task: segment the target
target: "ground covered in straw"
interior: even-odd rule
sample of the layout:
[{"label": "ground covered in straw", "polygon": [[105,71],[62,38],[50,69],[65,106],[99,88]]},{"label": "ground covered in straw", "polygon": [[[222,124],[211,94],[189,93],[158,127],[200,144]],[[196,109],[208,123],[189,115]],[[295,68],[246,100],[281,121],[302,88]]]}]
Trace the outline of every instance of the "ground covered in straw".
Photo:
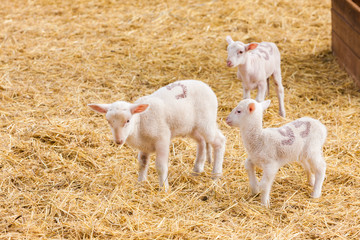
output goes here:
[{"label": "ground covered in straw", "polygon": [[[0,239],[38,238],[71,239],[89,238],[102,239],[114,238],[134,239],[358,239],[360,235],[360,142],[360,94],[349,77],[337,64],[331,52],[331,6],[329,0],[195,1],[172,1],[60,0],[56,1],[38,0],[2,0],[0,4]],[[236,70],[226,67],[226,34],[244,42],[257,41],[274,41],[282,53],[282,73],[285,90],[286,119],[279,118],[276,94],[272,82],[269,98],[273,103],[265,115],[264,126],[275,127],[305,115],[320,119],[328,128],[328,136],[324,151],[328,167],[322,197],[316,201],[310,198],[311,189],[307,184],[305,174],[299,164],[293,164],[280,169],[273,186],[270,210],[261,206],[259,197],[251,197],[243,163],[246,155],[237,130],[228,127],[223,121],[242,96],[242,84],[236,77]],[[190,139],[175,139],[171,147],[169,182],[172,188],[169,193],[159,192],[153,156],[150,167],[148,181],[143,184],[137,182],[137,151],[125,146],[121,149],[112,143],[112,137],[105,118],[86,107],[88,103],[122,100],[132,101],[178,79],[199,79],[209,84],[217,95],[219,102],[218,123],[227,140],[223,179],[215,182],[210,179],[211,166],[207,166],[205,173],[197,177],[191,175],[197,145]]]}]

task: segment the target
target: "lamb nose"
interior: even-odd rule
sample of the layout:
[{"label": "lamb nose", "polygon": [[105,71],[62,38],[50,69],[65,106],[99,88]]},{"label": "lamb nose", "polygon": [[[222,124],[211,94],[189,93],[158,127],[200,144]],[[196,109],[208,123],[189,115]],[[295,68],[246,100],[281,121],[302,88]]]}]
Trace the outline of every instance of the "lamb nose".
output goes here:
[{"label": "lamb nose", "polygon": [[226,119],[226,123],[229,124],[231,124],[231,122],[228,116]]}]

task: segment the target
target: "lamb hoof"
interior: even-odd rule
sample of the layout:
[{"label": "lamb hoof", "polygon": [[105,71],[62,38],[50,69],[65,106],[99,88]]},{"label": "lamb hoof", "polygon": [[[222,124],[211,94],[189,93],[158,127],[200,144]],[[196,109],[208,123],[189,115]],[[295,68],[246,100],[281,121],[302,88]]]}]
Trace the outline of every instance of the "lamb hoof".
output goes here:
[{"label": "lamb hoof", "polygon": [[286,118],[286,116],[285,112],[280,111],[279,114],[281,117]]},{"label": "lamb hoof", "polygon": [[267,201],[265,202],[260,203],[266,208],[270,208],[270,201]]},{"label": "lamb hoof", "polygon": [[193,172],[195,174],[199,174],[203,172],[204,172],[204,168],[194,167]]},{"label": "lamb hoof", "polygon": [[318,198],[322,197],[321,196],[321,193],[313,193],[315,192],[311,193],[311,197],[315,199]]},{"label": "lamb hoof", "polygon": [[211,178],[214,180],[220,179],[222,175],[221,173],[212,173]]},{"label": "lamb hoof", "polygon": [[191,175],[196,177],[201,175],[201,172],[192,172]]},{"label": "lamb hoof", "polygon": [[251,189],[251,195],[254,196],[261,194],[260,193],[259,189],[258,188],[256,189]]}]

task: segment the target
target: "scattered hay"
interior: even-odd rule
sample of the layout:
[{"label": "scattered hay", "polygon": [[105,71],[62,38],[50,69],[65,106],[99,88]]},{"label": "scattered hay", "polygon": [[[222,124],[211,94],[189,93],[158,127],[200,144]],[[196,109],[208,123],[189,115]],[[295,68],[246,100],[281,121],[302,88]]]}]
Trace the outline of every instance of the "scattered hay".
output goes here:
[{"label": "scattered hay", "polygon": [[[293,1],[289,0],[237,1],[87,1],[83,0],[63,1],[24,1],[0,1],[0,100],[0,238],[12,239],[25,238],[54,238],[193,239],[358,239],[360,234],[360,162],[359,130],[360,126],[360,95],[348,75],[338,67],[330,51],[330,1],[316,0]],[[274,127],[304,115],[320,119],[327,126],[329,134],[324,150],[328,168],[322,196],[319,200],[309,199],[311,190],[300,166],[296,164],[282,168],[274,183],[270,210],[263,208],[258,197],[250,197],[247,177],[243,165],[246,155],[237,131],[226,126],[223,120],[242,97],[241,82],[235,79],[235,69],[226,68],[226,37],[229,33],[235,39],[245,41],[275,41],[282,54],[282,66],[285,91],[285,104],[288,118],[284,120],[277,115],[277,98],[272,84],[269,98],[274,102],[265,115],[265,126]],[[170,193],[157,192],[157,177],[152,161],[148,181],[143,184],[137,183],[137,163],[135,150],[125,146],[121,150],[112,143],[109,129],[103,117],[90,111],[85,104],[93,102],[110,102],[121,99],[132,101],[175,80],[192,78],[204,81],[213,88],[219,99],[219,126],[228,138],[223,179],[214,182],[210,178],[210,166],[199,177],[193,177],[191,173],[196,147],[191,139],[175,139],[171,148],[169,179],[171,189]]]}]

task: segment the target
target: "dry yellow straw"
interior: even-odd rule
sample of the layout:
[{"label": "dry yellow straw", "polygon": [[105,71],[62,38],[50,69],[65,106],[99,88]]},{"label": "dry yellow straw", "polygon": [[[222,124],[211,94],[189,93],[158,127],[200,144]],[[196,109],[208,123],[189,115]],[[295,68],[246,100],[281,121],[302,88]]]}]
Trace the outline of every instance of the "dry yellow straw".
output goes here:
[{"label": "dry yellow straw", "polygon": [[[96,0],[28,1],[0,1],[0,239],[272,239],[360,239],[360,136],[360,94],[347,74],[337,65],[330,50],[331,23],[330,0],[201,1],[130,1]],[[276,127],[302,116],[317,118],[327,126],[329,134],[324,149],[327,171],[322,198],[315,200],[310,198],[311,189],[307,184],[305,174],[299,164],[292,164],[281,169],[277,175],[271,194],[271,209],[261,207],[259,197],[250,196],[247,176],[243,165],[246,155],[238,131],[227,126],[223,120],[242,97],[242,84],[236,77],[236,69],[226,68],[226,35],[244,42],[272,41],[277,44],[282,55],[282,74],[285,91],[286,119],[279,118],[274,83],[270,80],[270,98],[273,103],[264,116],[264,127]],[[171,148],[169,173],[170,193],[158,191],[158,180],[152,155],[147,182],[137,183],[137,150],[113,145],[111,133],[103,116],[95,113],[86,106],[90,103],[108,103],[120,100],[132,101],[178,79],[197,79],[208,83],[216,93],[219,103],[218,124],[227,139],[223,178],[214,182],[211,178],[211,166],[206,166],[204,173],[196,177],[191,175],[197,147],[192,139],[175,139]]]}]

